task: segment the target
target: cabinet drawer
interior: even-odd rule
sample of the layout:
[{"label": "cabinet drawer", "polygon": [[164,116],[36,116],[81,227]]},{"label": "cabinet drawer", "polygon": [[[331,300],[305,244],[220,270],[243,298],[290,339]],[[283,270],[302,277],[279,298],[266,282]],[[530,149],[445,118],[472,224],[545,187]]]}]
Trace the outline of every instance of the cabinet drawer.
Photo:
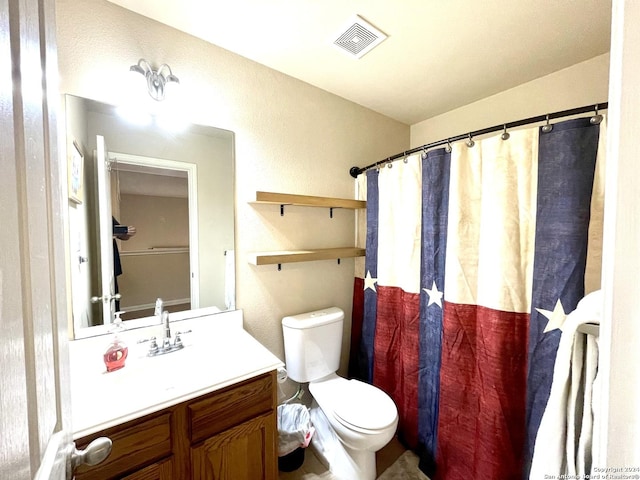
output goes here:
[{"label": "cabinet drawer", "polygon": [[191,442],[196,443],[261,414],[275,409],[275,402],[274,373],[269,373],[211,394],[204,399],[200,399],[189,404],[188,409]]},{"label": "cabinet drawer", "polygon": [[131,472],[158,460],[168,456],[172,454],[171,435],[171,413],[165,413],[158,416],[140,421],[132,421],[120,426],[105,430],[98,435],[94,435],[80,439],[77,443],[77,448],[83,448],[98,436],[108,436],[113,442],[112,450],[108,458],[100,464],[92,467],[83,466],[79,467],[75,477],[79,480],[87,480],[91,479],[102,480],[117,478],[122,478],[124,474]]},{"label": "cabinet drawer", "polygon": [[173,480],[173,472],[171,458],[148,466],[121,479],[123,480]]}]

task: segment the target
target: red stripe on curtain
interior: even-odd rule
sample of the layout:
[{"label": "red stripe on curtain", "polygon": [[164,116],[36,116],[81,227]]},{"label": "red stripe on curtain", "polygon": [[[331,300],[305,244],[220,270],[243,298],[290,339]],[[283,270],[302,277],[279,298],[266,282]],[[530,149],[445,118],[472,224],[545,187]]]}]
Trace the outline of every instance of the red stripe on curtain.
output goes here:
[{"label": "red stripe on curtain", "polygon": [[420,295],[407,293],[396,287],[377,287],[377,310],[378,314],[375,332],[373,382],[390,395],[398,407],[399,421],[399,430],[402,434],[402,439],[410,448],[417,447],[418,423],[418,402],[419,334],[419,315]]},{"label": "red stripe on curtain", "polygon": [[359,352],[361,347],[363,319],[364,315],[364,278],[355,277],[354,282],[354,288],[352,310],[350,349],[348,374],[350,378],[363,378],[363,373],[359,364]]},{"label": "red stripe on curtain", "polygon": [[445,302],[444,309],[440,399],[440,412],[438,424],[437,469],[435,479],[457,480],[482,479],[518,479],[522,477],[522,451],[525,434],[526,373],[529,314],[499,311],[475,305],[462,305]]}]

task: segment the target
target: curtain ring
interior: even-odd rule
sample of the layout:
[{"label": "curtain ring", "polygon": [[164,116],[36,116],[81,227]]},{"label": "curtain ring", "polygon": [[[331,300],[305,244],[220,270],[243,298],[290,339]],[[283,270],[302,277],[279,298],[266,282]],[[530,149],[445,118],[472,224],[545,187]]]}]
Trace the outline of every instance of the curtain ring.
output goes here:
[{"label": "curtain ring", "polygon": [[447,153],[451,153],[452,152],[452,148],[449,137],[448,139],[447,137],[447,143],[445,148],[445,152]]},{"label": "curtain ring", "polygon": [[407,164],[408,162],[407,151],[405,151],[404,154],[403,163]]},{"label": "curtain ring", "polygon": [[468,147],[470,148],[474,146],[475,145],[475,141],[472,138],[471,133],[469,133],[468,136],[468,140],[465,142]]},{"label": "curtain ring", "polygon": [[549,114],[547,114],[546,117],[546,126],[545,124],[542,128],[542,132],[547,133],[551,132],[553,129],[553,124],[552,126],[549,122]]},{"label": "curtain ring", "polygon": [[507,127],[505,123],[503,132],[501,135],[501,139],[503,140],[507,140],[510,138],[510,134],[507,131]]},{"label": "curtain ring", "polygon": [[600,124],[602,121],[603,120],[603,116],[599,114],[598,113],[598,104],[596,104],[595,107],[595,115],[590,118],[590,124],[595,125]]}]

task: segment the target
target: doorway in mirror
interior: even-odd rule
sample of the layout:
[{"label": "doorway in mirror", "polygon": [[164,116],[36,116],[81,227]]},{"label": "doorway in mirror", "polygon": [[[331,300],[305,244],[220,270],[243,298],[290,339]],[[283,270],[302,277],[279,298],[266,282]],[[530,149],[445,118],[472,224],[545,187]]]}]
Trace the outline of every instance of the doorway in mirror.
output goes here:
[{"label": "doorway in mirror", "polygon": [[[125,239],[115,238],[114,256],[119,257],[120,272],[115,271],[118,291],[121,295],[119,309],[124,312],[121,317],[125,320],[153,316],[156,298],[162,298],[165,310],[172,311],[191,310],[189,200],[188,171],[119,162],[117,153],[113,158],[111,172],[112,197],[111,201],[113,217],[124,227],[135,227],[135,235]],[[161,165],[157,159],[154,164]]]}]

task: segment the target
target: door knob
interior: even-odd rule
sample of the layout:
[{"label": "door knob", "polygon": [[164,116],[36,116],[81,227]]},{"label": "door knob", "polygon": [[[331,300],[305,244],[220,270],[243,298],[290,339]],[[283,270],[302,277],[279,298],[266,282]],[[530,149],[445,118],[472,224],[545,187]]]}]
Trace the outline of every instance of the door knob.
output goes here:
[{"label": "door knob", "polygon": [[112,299],[119,300],[121,299],[121,294],[117,293],[114,295],[96,296],[92,296],[90,299],[91,303],[98,303],[102,301],[102,302],[106,303],[112,300]]},{"label": "door knob", "polygon": [[91,442],[85,449],[81,450],[76,449],[74,443],[70,461],[71,463],[69,472],[73,475],[68,479],[72,478],[76,468],[82,465],[86,465],[93,466],[99,464],[107,458],[111,452],[112,446],[112,441],[107,437],[99,437]]}]

